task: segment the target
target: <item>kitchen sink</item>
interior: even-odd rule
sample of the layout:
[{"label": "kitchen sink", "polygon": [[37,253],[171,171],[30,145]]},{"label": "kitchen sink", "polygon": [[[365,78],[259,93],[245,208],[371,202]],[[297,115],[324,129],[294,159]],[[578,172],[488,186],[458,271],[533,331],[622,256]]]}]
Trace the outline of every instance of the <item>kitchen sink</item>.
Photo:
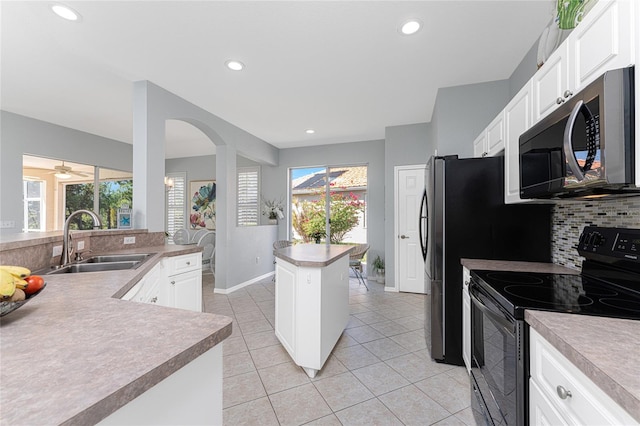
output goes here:
[{"label": "kitchen sink", "polygon": [[154,254],[124,254],[104,255],[100,255],[92,256],[79,263],[85,264],[90,263],[101,263],[124,262],[131,261],[138,262],[142,262],[146,260]]},{"label": "kitchen sink", "polygon": [[134,269],[143,262],[130,260],[128,261],[117,261],[97,263],[79,263],[67,265],[53,270],[47,273],[47,275],[55,274],[74,273],[91,272],[110,271]]},{"label": "kitchen sink", "polygon": [[151,257],[156,253],[136,253],[134,254],[109,254],[92,256],[82,261],[66,265],[61,267],[57,266],[49,269],[38,271],[38,274],[45,275],[72,273],[95,272],[135,269]]}]

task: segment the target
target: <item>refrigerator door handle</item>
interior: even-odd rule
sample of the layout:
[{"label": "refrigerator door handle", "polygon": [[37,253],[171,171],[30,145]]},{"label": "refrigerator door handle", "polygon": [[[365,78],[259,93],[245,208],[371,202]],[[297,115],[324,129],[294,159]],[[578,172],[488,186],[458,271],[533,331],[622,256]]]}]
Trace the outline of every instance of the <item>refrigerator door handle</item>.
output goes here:
[{"label": "refrigerator door handle", "polygon": [[419,216],[419,232],[420,244],[423,258],[426,262],[427,254],[428,230],[427,221],[428,217],[427,206],[427,193],[425,188],[422,198]]}]

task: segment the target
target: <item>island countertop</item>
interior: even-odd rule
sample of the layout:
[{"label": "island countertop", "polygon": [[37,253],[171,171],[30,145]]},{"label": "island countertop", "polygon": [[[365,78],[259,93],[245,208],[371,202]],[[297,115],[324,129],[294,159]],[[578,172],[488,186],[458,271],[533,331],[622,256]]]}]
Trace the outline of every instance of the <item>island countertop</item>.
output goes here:
[{"label": "island countertop", "polygon": [[338,259],[350,253],[355,247],[351,245],[338,245],[316,244],[300,244],[274,250],[275,256],[297,266],[310,267],[324,267],[329,265]]},{"label": "island countertop", "polygon": [[0,396],[0,423],[10,425],[57,424],[95,424],[219,343],[231,334],[231,319],[225,316],[139,303],[119,299],[157,263],[164,257],[192,253],[202,249],[192,246],[157,246],[120,251],[124,253],[157,253],[136,270],[54,275],[45,276],[47,286],[39,295],[19,309],[0,319],[2,344],[0,351],[2,362]]}]

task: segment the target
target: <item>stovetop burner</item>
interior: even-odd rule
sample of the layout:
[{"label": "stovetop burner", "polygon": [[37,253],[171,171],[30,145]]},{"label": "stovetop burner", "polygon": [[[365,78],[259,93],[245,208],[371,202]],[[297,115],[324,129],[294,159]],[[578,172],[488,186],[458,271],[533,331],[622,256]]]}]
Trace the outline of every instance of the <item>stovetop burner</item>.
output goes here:
[{"label": "stovetop burner", "polygon": [[603,298],[599,300],[603,304],[614,308],[636,313],[640,315],[640,302],[624,299]]},{"label": "stovetop burner", "polygon": [[493,272],[488,274],[491,279],[507,283],[522,284],[542,284],[543,280],[540,278],[534,276],[524,275],[516,273],[506,272]]},{"label": "stovetop burner", "polygon": [[593,304],[594,300],[579,291],[574,291],[545,286],[523,285],[509,285],[504,288],[505,293],[519,298],[525,300],[541,304],[552,306],[562,306],[566,309],[576,308]]}]

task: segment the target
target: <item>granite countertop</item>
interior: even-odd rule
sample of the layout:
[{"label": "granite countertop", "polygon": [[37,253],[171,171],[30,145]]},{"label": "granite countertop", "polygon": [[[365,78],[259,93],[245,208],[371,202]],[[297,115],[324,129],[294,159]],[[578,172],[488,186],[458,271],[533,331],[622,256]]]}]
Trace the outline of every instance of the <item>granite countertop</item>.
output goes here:
[{"label": "granite countertop", "polygon": [[507,261],[497,260],[471,259],[461,258],[461,264],[465,267],[471,270],[493,270],[500,271],[523,272],[545,273],[568,274],[579,275],[581,271],[556,264],[539,262]]},{"label": "granite countertop", "polygon": [[342,257],[349,254],[355,247],[351,245],[337,245],[315,244],[299,244],[273,251],[274,255],[278,258],[282,259],[296,266],[313,267],[325,267]]},{"label": "granite countertop", "polygon": [[525,321],[547,340],[609,396],[635,419],[640,422],[640,375],[636,364],[640,357],[640,321],[531,310],[525,310]]},{"label": "granite countertop", "polygon": [[120,251],[124,253],[157,253],[136,270],[54,275],[45,276],[47,287],[36,297],[24,306],[1,319],[2,344],[0,354],[2,360],[0,396],[0,423],[9,425],[54,424],[94,424],[110,414],[219,343],[231,334],[231,319],[225,316],[126,301],[119,299],[163,257],[181,255],[201,251],[200,247],[175,245],[140,248]]}]

